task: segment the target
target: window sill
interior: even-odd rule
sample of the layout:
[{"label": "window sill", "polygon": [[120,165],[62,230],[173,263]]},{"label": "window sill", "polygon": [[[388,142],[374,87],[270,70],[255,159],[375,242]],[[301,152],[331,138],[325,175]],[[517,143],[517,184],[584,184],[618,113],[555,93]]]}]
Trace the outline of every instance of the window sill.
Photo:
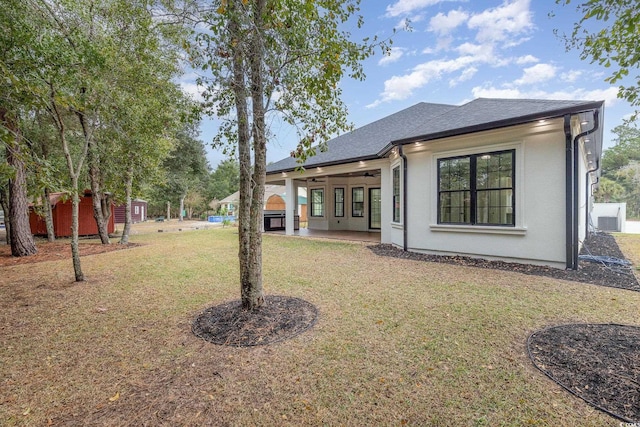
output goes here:
[{"label": "window sill", "polygon": [[440,224],[430,224],[431,231],[440,232],[438,231],[447,232],[474,233],[481,234],[492,234],[515,235],[525,235],[528,229],[521,227],[513,227],[491,226],[480,226],[462,225]]},{"label": "window sill", "polygon": [[392,222],[391,225],[392,228],[397,229],[404,229],[404,228],[402,223]]}]

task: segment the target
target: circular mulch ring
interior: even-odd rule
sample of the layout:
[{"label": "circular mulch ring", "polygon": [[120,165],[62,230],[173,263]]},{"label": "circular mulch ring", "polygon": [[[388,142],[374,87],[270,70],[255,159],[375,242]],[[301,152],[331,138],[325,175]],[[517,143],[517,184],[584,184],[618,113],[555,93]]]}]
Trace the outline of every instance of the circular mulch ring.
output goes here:
[{"label": "circular mulch ring", "polygon": [[625,422],[640,422],[640,327],[614,324],[570,324],[552,327],[533,333],[527,342],[529,356],[535,366],[550,378],[571,393],[579,397],[591,405]]},{"label": "circular mulch ring", "polygon": [[239,299],[209,308],[202,312],[193,322],[192,331],[196,336],[214,344],[241,347],[271,344],[291,338],[311,328],[316,323],[318,312],[314,305],[304,300],[295,297],[275,296],[265,296],[265,304],[259,308],[251,312],[243,310]]}]

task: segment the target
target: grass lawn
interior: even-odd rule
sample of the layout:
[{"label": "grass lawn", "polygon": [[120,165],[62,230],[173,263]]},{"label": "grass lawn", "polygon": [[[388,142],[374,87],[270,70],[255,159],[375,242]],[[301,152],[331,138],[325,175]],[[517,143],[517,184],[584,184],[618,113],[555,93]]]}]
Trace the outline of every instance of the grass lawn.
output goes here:
[{"label": "grass lawn", "polygon": [[[297,296],[317,305],[320,317],[314,328],[291,340],[268,346],[248,348],[218,347],[192,336],[190,323],[203,308],[239,298],[236,228],[133,235],[131,240],[143,246],[82,258],[87,282],[75,284],[70,260],[13,266],[0,270],[0,422],[2,426],[90,425],[245,426],[298,425],[571,426],[619,426],[619,422],[588,406],[556,385],[533,367],[526,355],[525,342],[530,333],[546,326],[574,322],[640,324],[640,293],[508,272],[380,257],[371,253],[365,245],[269,235],[264,237],[264,280],[267,294]],[[640,236],[621,236],[623,250],[636,250],[635,261],[640,261]]]}]

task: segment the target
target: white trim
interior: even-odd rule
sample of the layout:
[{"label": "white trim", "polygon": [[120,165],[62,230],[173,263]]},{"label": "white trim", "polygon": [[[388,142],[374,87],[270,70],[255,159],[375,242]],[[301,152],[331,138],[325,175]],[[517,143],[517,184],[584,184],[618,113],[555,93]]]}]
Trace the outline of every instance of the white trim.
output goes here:
[{"label": "white trim", "polygon": [[514,227],[492,226],[470,225],[433,224],[428,225],[432,231],[438,231],[455,232],[468,233],[491,234],[518,235],[525,235],[528,229],[524,227]]},{"label": "white trim", "polygon": [[[320,186],[316,187],[309,187],[308,190],[309,197],[308,201],[308,205],[311,209],[308,209],[308,217],[316,219],[317,218],[327,218],[327,213],[326,186]],[[323,216],[316,216],[312,215],[313,211],[312,194],[313,190],[322,190],[323,198]]]},{"label": "white trim", "polygon": [[400,204],[399,221],[394,221],[395,208],[392,204],[391,224],[393,228],[403,228],[403,211],[404,207],[403,192],[404,183],[402,177],[402,158],[399,157],[391,163],[389,170],[390,170],[391,186],[391,199],[393,204],[393,193],[394,189],[393,182],[393,174],[395,167],[399,168],[399,178],[400,184],[399,188]]}]

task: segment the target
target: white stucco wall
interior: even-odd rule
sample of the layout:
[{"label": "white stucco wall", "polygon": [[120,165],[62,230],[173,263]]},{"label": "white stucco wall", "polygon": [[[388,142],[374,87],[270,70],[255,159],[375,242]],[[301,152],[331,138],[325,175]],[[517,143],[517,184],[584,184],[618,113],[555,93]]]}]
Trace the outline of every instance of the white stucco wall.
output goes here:
[{"label": "white stucco wall", "polygon": [[[382,228],[389,223],[391,216],[391,210],[389,174],[389,159],[385,158],[377,160],[313,169],[295,175],[297,180],[304,180],[307,189],[308,217],[308,228],[319,230],[377,231],[369,229],[369,188],[380,188],[382,197],[381,204],[381,220]],[[313,189],[324,189],[325,208],[323,217],[312,217],[311,195]],[[352,213],[352,189],[359,187],[364,188],[364,211],[362,217],[354,217]],[[335,217],[334,188],[344,188],[344,217]],[[374,176],[364,176],[364,171],[375,171]],[[392,241],[387,236],[387,242]],[[271,177],[273,181],[277,177]]]},{"label": "white stucco wall", "polygon": [[[420,252],[477,256],[549,265],[565,268],[565,143],[562,119],[542,124],[538,123],[466,136],[406,146],[405,151],[408,161],[408,249]],[[496,151],[514,149],[516,153],[515,200],[515,227],[460,225],[441,225],[437,223],[437,158]],[[392,244],[403,246],[402,230],[390,224]]]}]

